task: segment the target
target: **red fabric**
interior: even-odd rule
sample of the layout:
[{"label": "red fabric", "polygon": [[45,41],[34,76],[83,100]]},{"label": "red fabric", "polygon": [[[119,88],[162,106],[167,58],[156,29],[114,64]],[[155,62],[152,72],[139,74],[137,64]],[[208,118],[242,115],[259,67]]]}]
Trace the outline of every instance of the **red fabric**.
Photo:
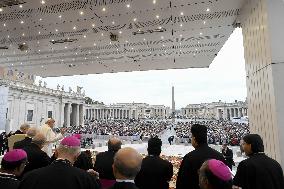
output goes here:
[{"label": "red fabric", "polygon": [[101,188],[102,189],[106,189],[114,185],[116,181],[115,180],[101,179],[100,178]]}]

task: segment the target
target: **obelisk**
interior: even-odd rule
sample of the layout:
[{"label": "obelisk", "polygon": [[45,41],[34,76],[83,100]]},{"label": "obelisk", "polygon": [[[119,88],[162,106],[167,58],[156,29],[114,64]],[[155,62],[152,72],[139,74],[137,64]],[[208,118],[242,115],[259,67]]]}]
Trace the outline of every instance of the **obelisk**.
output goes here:
[{"label": "obelisk", "polygon": [[176,114],[175,109],[175,103],[174,90],[174,86],[172,86],[172,121],[174,125],[175,122],[175,118]]}]

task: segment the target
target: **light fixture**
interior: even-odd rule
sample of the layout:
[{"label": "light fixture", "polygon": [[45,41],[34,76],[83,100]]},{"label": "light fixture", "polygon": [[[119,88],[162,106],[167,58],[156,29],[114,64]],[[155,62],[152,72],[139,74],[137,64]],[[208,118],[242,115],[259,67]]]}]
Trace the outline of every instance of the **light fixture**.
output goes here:
[{"label": "light fixture", "polygon": [[161,17],[158,15],[156,15],[156,18],[159,19]]},{"label": "light fixture", "polygon": [[62,15],[59,15],[59,18],[62,18]]},{"label": "light fixture", "polygon": [[85,13],[82,11],[80,11],[80,15],[83,15]]},{"label": "light fixture", "polygon": [[43,0],[41,2],[41,4],[45,4],[45,1]]},{"label": "light fixture", "polygon": [[119,31],[119,34],[122,34],[122,31]]},{"label": "light fixture", "polygon": [[156,0],[153,0],[153,4],[156,4]]},{"label": "light fixture", "polygon": [[96,46],[96,43],[94,43],[94,46]]},{"label": "light fixture", "polygon": [[67,46],[65,46],[65,49],[67,49]]},{"label": "light fixture", "polygon": [[24,32],[22,35],[23,36],[25,36]]},{"label": "light fixture", "polygon": [[58,32],[58,29],[55,29],[56,32]]},{"label": "light fixture", "polygon": [[203,35],[202,31],[201,33],[200,31],[200,35]]},{"label": "light fixture", "polygon": [[182,35],[181,33],[180,37],[184,36]]},{"label": "light fixture", "polygon": [[41,21],[42,21],[42,18],[38,19]]},{"label": "light fixture", "polygon": [[4,23],[3,26],[6,27],[6,23]]},{"label": "light fixture", "polygon": [[134,18],[133,21],[136,22],[137,20],[137,18]]},{"label": "light fixture", "polygon": [[95,27],[95,24],[92,24],[92,27]]},{"label": "light fixture", "polygon": [[0,8],[0,12],[4,11],[2,10],[4,9]]},{"label": "light fixture", "polygon": [[183,27],[183,24],[180,24],[180,27]]},{"label": "light fixture", "polygon": [[203,24],[206,24],[206,21],[203,21]]},{"label": "light fixture", "polygon": [[82,37],[86,38],[88,36],[85,35]]},{"label": "light fixture", "polygon": [[41,34],[40,30],[38,33]]},{"label": "light fixture", "polygon": [[106,9],[104,6],[102,10],[103,11],[104,11],[105,13]]},{"label": "light fixture", "polygon": [[104,33],[101,33],[101,36],[104,36]]},{"label": "light fixture", "polygon": [[76,30],[76,26],[75,27],[74,25],[73,30]]},{"label": "light fixture", "polygon": [[206,11],[209,12],[210,10],[210,8],[207,8]]},{"label": "light fixture", "polygon": [[130,4],[127,4],[126,7],[129,8],[130,8]]},{"label": "light fixture", "polygon": [[180,13],[182,17],[184,14],[183,12]]},{"label": "light fixture", "polygon": [[10,38],[9,34],[7,37]]},{"label": "light fixture", "polygon": [[19,5],[20,8],[23,8],[23,5]]},{"label": "light fixture", "polygon": [[164,39],[164,36],[161,36],[161,39]]},{"label": "light fixture", "polygon": [[24,21],[19,22],[22,24],[24,24]]},{"label": "light fixture", "polygon": [[113,20],[112,22],[113,26],[115,23]]},{"label": "light fixture", "polygon": [[146,41],[145,37],[143,40]]}]

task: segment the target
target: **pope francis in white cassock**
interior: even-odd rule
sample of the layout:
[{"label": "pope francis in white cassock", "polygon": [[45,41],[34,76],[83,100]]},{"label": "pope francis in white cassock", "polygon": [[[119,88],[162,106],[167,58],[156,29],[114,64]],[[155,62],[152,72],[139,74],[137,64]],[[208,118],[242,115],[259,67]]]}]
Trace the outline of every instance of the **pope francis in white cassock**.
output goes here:
[{"label": "pope francis in white cassock", "polygon": [[63,135],[65,132],[64,128],[63,130],[62,128],[61,133],[57,134],[53,131],[53,128],[55,124],[55,120],[51,118],[47,120],[44,125],[40,128],[40,132],[46,137],[46,144],[43,148],[42,150],[47,153],[51,158],[52,154],[52,149],[53,143],[54,143],[62,139],[63,139]]}]

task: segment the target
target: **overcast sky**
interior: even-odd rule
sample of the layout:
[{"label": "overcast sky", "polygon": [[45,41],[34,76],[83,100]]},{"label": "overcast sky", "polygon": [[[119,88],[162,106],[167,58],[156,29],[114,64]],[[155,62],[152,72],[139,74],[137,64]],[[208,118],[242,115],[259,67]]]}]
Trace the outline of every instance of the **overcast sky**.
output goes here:
[{"label": "overcast sky", "polygon": [[241,29],[237,29],[231,36],[210,66],[210,68],[198,69],[175,70],[157,71],[137,72],[117,73],[93,75],[50,78],[45,78],[42,80],[47,82],[47,86],[51,88],[56,88],[57,84],[64,85],[66,90],[71,86],[75,91],[77,86],[82,86],[88,96],[96,100],[101,101],[107,104],[123,102],[143,102],[151,104],[161,104],[171,106],[171,86],[175,86],[175,99],[177,108],[185,107],[188,104],[194,103],[211,102],[220,100],[230,102],[237,100],[246,100],[245,60],[244,62],[243,42]]}]

